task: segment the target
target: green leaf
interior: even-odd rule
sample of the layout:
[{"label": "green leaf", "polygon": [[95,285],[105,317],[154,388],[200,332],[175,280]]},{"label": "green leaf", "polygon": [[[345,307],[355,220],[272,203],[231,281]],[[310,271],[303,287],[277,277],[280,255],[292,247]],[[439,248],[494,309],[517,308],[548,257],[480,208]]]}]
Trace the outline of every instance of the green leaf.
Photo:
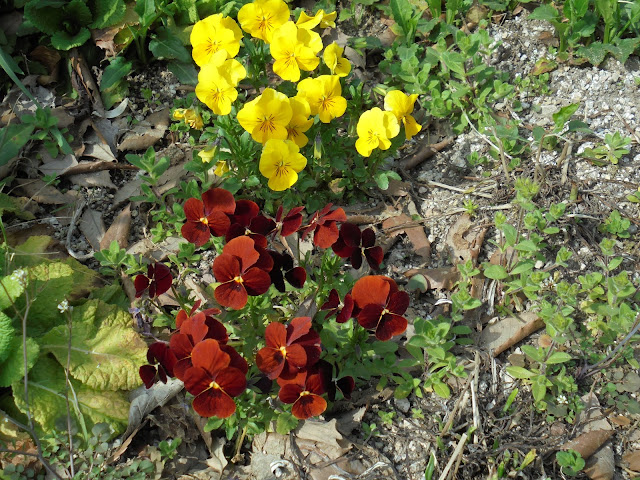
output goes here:
[{"label": "green leaf", "polygon": [[168,63],[168,68],[177,78],[182,84],[189,85],[197,85],[198,81],[197,77],[198,77],[197,71],[192,63],[184,63],[177,61],[173,61]]},{"label": "green leaf", "polygon": [[12,350],[11,343],[15,335],[15,328],[14,330],[12,319],[4,313],[0,311],[0,364],[5,361],[8,357]]},{"label": "green leaf", "polygon": [[509,275],[505,268],[499,265],[484,264],[489,266],[484,268],[484,273],[485,277],[492,279],[501,280],[508,277]]},{"label": "green leaf", "polygon": [[576,56],[586,58],[592,65],[596,66],[602,63],[608,51],[607,47],[601,42],[593,42],[587,47],[583,46],[579,47],[576,51]]},{"label": "green leaf", "polygon": [[[74,308],[72,315],[70,366],[70,374],[76,379],[97,390],[131,390],[140,385],[139,368],[146,363],[147,345],[133,328],[132,318],[129,313],[115,306],[106,304],[99,300],[89,300],[84,305]],[[69,332],[67,325],[61,325],[53,329],[40,340],[41,349],[52,353],[62,365],[67,363]]]},{"label": "green leaf", "polygon": [[24,291],[24,287],[18,280],[18,279],[11,276],[8,276],[0,278],[0,310],[4,310],[12,306]]},{"label": "green leaf", "polygon": [[59,50],[69,50],[82,45],[91,37],[90,31],[83,26],[78,33],[73,36],[65,31],[57,31],[51,38],[51,42],[53,47]]},{"label": "green leaf", "polygon": [[66,3],[64,0],[47,1],[37,0],[31,0],[24,6],[24,15],[26,19],[30,21],[35,28],[49,35],[54,35],[57,31],[62,29],[62,23],[64,16],[64,7]]},{"label": "green leaf", "polygon": [[[66,388],[66,381],[63,367],[53,359],[47,356],[42,356],[31,370],[28,377],[29,405],[31,414],[44,431],[50,431],[58,427],[59,422],[66,426],[67,413]],[[127,426],[129,403],[124,392],[99,392],[71,379],[71,384],[77,397],[80,411],[88,428],[98,423],[106,423],[113,427],[118,434]],[[24,396],[24,384],[22,380],[12,384],[14,399],[17,407],[24,412],[26,408]],[[71,413],[73,422],[78,422],[73,407]]]},{"label": "green leaf", "polygon": [[512,377],[518,379],[528,379],[535,375],[534,373],[522,367],[516,366],[510,366],[506,368],[507,373]]},{"label": "green leaf", "polygon": [[145,28],[149,27],[156,17],[156,13],[155,4],[154,0],[137,0],[135,6],[134,11],[138,14],[140,21],[142,27]]},{"label": "green leaf", "polygon": [[65,16],[65,20],[72,19],[75,25],[88,26],[92,21],[92,13],[86,3],[86,0],[72,0],[64,7]]},{"label": "green leaf", "polygon": [[437,380],[433,382],[432,387],[435,393],[442,398],[446,399],[450,397],[451,393],[449,386],[445,383]]},{"label": "green leaf", "polygon": [[446,51],[441,53],[441,61],[451,70],[459,74],[464,77],[466,74],[464,67],[465,58],[461,53],[455,52]]},{"label": "green leaf", "polygon": [[95,4],[94,20],[90,27],[98,29],[114,25],[123,20],[126,12],[126,3],[122,0],[97,0]]},{"label": "green leaf", "polygon": [[544,20],[552,22],[559,20],[559,12],[552,5],[548,4],[543,4],[535,9],[529,16],[528,18],[533,19]]},{"label": "green leaf", "polygon": [[34,126],[30,124],[10,124],[0,129],[0,167],[6,164],[14,158],[18,156],[20,151],[25,144],[29,141],[34,130]]},{"label": "green leaf", "polygon": [[385,172],[380,172],[374,176],[376,183],[381,190],[387,190],[389,186],[389,181],[388,177]]},{"label": "green leaf", "polygon": [[565,124],[571,117],[579,107],[580,105],[579,103],[575,103],[567,106],[563,107],[557,112],[552,115],[553,120],[555,125],[557,129],[563,128]]},{"label": "green leaf", "polygon": [[568,353],[562,352],[555,352],[547,359],[546,363],[549,364],[558,364],[567,362],[571,360],[572,358]]},{"label": "green leaf", "polygon": [[408,283],[406,289],[410,291],[420,290],[423,294],[427,291],[429,287],[429,283],[427,279],[422,274],[419,274],[412,276]]},{"label": "green leaf", "polygon": [[291,414],[287,412],[283,412],[282,414],[278,415],[276,423],[276,430],[278,434],[285,435],[289,434],[292,430],[296,428],[299,422],[297,418]]},{"label": "green leaf", "polygon": [[[9,387],[13,383],[23,378],[24,374],[23,341],[22,336],[18,337],[14,336],[9,347],[9,354],[4,362],[0,362],[0,387]],[[27,337],[26,343],[27,349],[27,368],[28,372],[32,368],[36,361],[39,353],[39,345],[32,339]]]},{"label": "green leaf", "polygon": [[131,72],[132,68],[132,62],[127,62],[125,58],[119,56],[114,59],[105,69],[101,78],[100,85],[101,92],[106,91],[113,87]]},{"label": "green leaf", "polygon": [[153,54],[156,59],[176,59],[186,64],[192,61],[191,56],[185,47],[177,37],[171,35],[167,29],[163,28],[159,28],[156,34],[149,44],[149,49]]}]

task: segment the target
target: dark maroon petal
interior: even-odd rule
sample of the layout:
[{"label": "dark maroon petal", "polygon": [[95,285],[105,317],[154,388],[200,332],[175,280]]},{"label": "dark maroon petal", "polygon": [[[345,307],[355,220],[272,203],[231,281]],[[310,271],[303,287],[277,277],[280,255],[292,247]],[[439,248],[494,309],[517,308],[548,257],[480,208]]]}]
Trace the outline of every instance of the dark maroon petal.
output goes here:
[{"label": "dark maroon petal", "polygon": [[397,292],[392,294],[391,293],[387,308],[390,312],[399,315],[403,315],[407,309],[410,303],[410,297],[407,292],[401,291]]},{"label": "dark maroon petal", "polygon": [[150,285],[150,281],[144,274],[140,274],[135,277],[134,284],[136,291],[135,295],[138,299]]},{"label": "dark maroon petal", "polygon": [[238,223],[247,228],[250,224],[252,219],[256,217],[259,213],[260,209],[258,205],[254,202],[250,200],[237,200],[234,213],[232,217],[234,223]]},{"label": "dark maroon petal", "polygon": [[[256,242],[256,249],[259,253],[259,257],[257,261],[253,266],[262,270],[269,272],[274,268],[274,261],[268,250],[258,245],[258,242]],[[261,235],[256,235],[264,240],[266,245],[266,238]],[[257,236],[252,235],[253,240]]]},{"label": "dark maroon petal", "polygon": [[269,234],[275,230],[276,226],[275,222],[271,219],[266,217],[263,215],[259,215],[252,219],[250,224],[250,228],[251,232],[265,236]]},{"label": "dark maroon petal", "polygon": [[378,270],[384,258],[384,254],[383,249],[379,246],[374,246],[365,250],[365,256],[370,267],[375,270]]},{"label": "dark maroon petal", "polygon": [[189,198],[183,206],[183,209],[187,220],[191,222],[197,222],[199,223],[201,219],[205,217],[203,201],[193,198]]},{"label": "dark maroon petal", "polygon": [[362,252],[360,248],[356,248],[351,255],[350,260],[350,262],[353,268],[357,270],[362,266]]},{"label": "dark maroon petal", "polygon": [[221,345],[227,342],[229,337],[226,329],[224,325],[218,320],[213,317],[207,316],[205,322],[207,328],[207,332],[204,338],[209,338],[217,340]]},{"label": "dark maroon petal", "polygon": [[226,418],[232,415],[236,409],[236,405],[232,398],[221,389],[217,388],[211,388],[194,398],[192,403],[193,409],[201,416],[206,418],[214,416],[221,418]]},{"label": "dark maroon petal", "polygon": [[280,293],[284,293],[286,290],[282,269],[278,268],[274,268],[269,272],[270,278],[272,283],[275,287]]},{"label": "dark maroon petal", "polygon": [[216,374],[215,381],[229,396],[234,397],[238,396],[246,390],[246,380],[245,373],[236,368],[229,367]]},{"label": "dark maroon petal", "polygon": [[246,360],[232,347],[228,345],[220,345],[221,350],[229,355],[230,359],[229,367],[235,368],[239,370],[244,374],[248,373],[248,364]]},{"label": "dark maroon petal", "polygon": [[329,294],[329,296],[327,300],[320,308],[321,310],[325,310],[337,308],[339,306],[340,302],[339,295],[336,289],[332,289]]},{"label": "dark maroon petal", "polygon": [[213,188],[203,193],[202,198],[204,206],[204,212],[207,217],[213,212],[216,211],[222,213],[232,215],[235,211],[236,203],[232,194],[228,191],[221,188]]},{"label": "dark maroon petal", "polygon": [[189,221],[181,227],[181,233],[184,238],[191,243],[195,244],[198,248],[210,240],[211,234],[210,228],[206,225],[198,221]]},{"label": "dark maroon petal", "polygon": [[213,379],[205,369],[193,366],[186,370],[184,377],[184,384],[187,391],[194,395],[198,395],[208,388]]},{"label": "dark maroon petal", "polygon": [[365,248],[369,248],[374,246],[375,244],[375,233],[372,228],[368,228],[363,231],[362,230],[361,239],[361,246]]},{"label": "dark maroon petal", "polygon": [[285,277],[290,284],[295,288],[303,288],[307,276],[306,271],[303,267],[296,267],[286,272]]},{"label": "dark maroon petal", "polygon": [[348,321],[351,317],[354,309],[354,302],[350,294],[347,294],[344,299],[343,303],[343,307],[341,311],[337,314],[336,319],[337,323],[344,323]]},{"label": "dark maroon petal", "polygon": [[157,378],[156,376],[157,372],[156,367],[152,365],[142,365],[139,370],[139,374],[146,388],[149,389],[156,382]]},{"label": "dark maroon petal", "polygon": [[161,295],[170,289],[173,279],[169,267],[161,263],[156,263],[155,266],[154,278],[155,286],[155,296]]},{"label": "dark maroon petal", "polygon": [[278,395],[281,401],[286,404],[292,404],[298,400],[303,390],[302,386],[295,384],[287,384],[280,388],[280,391]]},{"label": "dark maroon petal", "polygon": [[359,314],[357,318],[358,323],[363,327],[367,329],[373,329],[377,327],[380,321],[384,307],[380,305],[370,304],[365,306]]},{"label": "dark maroon petal", "polygon": [[239,223],[232,223],[227,230],[225,236],[225,240],[227,243],[233,239],[247,234],[247,229]]},{"label": "dark maroon petal", "polygon": [[347,245],[340,236],[333,244],[331,247],[335,254],[341,258],[347,258],[351,256],[356,250],[356,248]]},{"label": "dark maroon petal", "polygon": [[349,400],[353,391],[355,387],[355,382],[352,376],[348,376],[340,379],[336,382],[336,386],[342,393],[345,399]]},{"label": "dark maroon petal", "polygon": [[402,334],[407,329],[407,320],[403,317],[399,315],[386,314],[382,318],[376,330],[375,335],[379,340],[384,341],[391,339],[394,336]]},{"label": "dark maroon petal", "polygon": [[353,224],[349,223],[343,223],[340,229],[340,237],[347,246],[354,247],[360,247],[361,243],[361,232],[359,227]]},{"label": "dark maroon petal", "polygon": [[218,211],[214,211],[207,217],[209,229],[212,235],[219,237],[220,236],[225,236],[227,232],[230,227],[231,223],[229,219],[225,214]]}]

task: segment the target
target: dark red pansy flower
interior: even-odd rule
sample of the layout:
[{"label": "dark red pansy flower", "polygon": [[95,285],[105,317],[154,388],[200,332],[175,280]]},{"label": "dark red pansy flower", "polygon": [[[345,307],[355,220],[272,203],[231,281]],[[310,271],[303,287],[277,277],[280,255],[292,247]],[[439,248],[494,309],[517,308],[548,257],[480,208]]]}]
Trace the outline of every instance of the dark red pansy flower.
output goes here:
[{"label": "dark red pansy flower", "polygon": [[335,401],[337,391],[340,391],[345,399],[350,399],[355,386],[355,382],[352,376],[347,376],[337,379],[339,376],[339,368],[335,365],[335,376],[334,373],[334,366],[330,363],[324,360],[320,360],[312,369],[309,373],[319,374],[323,382],[323,385],[328,397],[330,401]]},{"label": "dark red pansy flower", "polygon": [[330,203],[319,211],[314,213],[307,226],[302,229],[302,240],[312,231],[314,232],[314,237],[313,241],[315,245],[321,248],[328,248],[332,246],[339,237],[339,231],[336,222],[346,222],[346,214],[342,208],[338,208],[330,212],[333,203]]},{"label": "dark red pansy flower", "polygon": [[231,224],[226,234],[225,239],[227,243],[234,238],[245,235],[253,239],[257,247],[263,248],[267,248],[267,240],[266,235],[272,232],[275,227],[275,222],[262,215],[259,214],[260,210],[257,204],[250,200],[238,200],[236,203],[236,211],[231,217]]},{"label": "dark red pansy flower", "polygon": [[319,395],[325,394],[323,381],[320,374],[310,374],[302,373],[299,380],[296,382],[288,383],[282,386],[279,393],[279,398],[283,403],[292,404],[292,413],[296,418],[304,420],[321,414],[327,409],[327,401]]},{"label": "dark red pansy flower", "polygon": [[183,207],[187,222],[182,226],[181,231],[184,238],[199,247],[203,245],[209,240],[211,235],[218,236],[224,236],[232,223],[227,215],[231,215],[235,212],[236,204],[233,196],[229,191],[219,188],[214,188],[207,191],[202,194],[202,200],[191,198],[186,201]]},{"label": "dark red pansy flower", "polygon": [[219,284],[214,291],[214,296],[220,305],[239,310],[245,306],[249,295],[254,296],[261,295],[267,291],[271,283],[269,274],[257,266],[261,257],[260,253],[256,250],[254,241],[245,235],[233,239],[224,246],[222,254],[215,258],[213,264],[213,272]]},{"label": "dark red pansy flower", "polygon": [[290,379],[294,377],[301,371],[311,366],[317,362],[321,354],[320,337],[318,333],[311,329],[312,323],[310,317],[298,317],[291,320],[290,324],[286,327],[282,324],[275,322],[268,325],[265,331],[266,346],[258,351],[256,358],[256,366],[271,379],[279,378]]},{"label": "dark red pansy flower", "polygon": [[139,370],[139,374],[144,383],[146,388],[148,389],[159,380],[163,383],[167,383],[167,378],[174,376],[173,370],[177,359],[169,347],[165,342],[155,342],[149,346],[147,354],[148,365],[141,366]]},{"label": "dark red pansy flower", "polygon": [[185,373],[184,382],[186,390],[195,396],[192,406],[198,414],[204,417],[216,416],[220,418],[227,418],[235,412],[236,406],[233,398],[241,394],[246,388],[246,375],[239,369],[231,366],[231,357],[221,349],[217,341],[211,339],[207,339],[194,346],[192,354],[192,366]]},{"label": "dark red pansy flower", "polygon": [[[192,317],[201,304],[201,300],[197,300],[194,304],[189,313],[182,309],[179,311],[176,317],[176,328],[180,329],[182,322],[188,318]],[[211,317],[214,315],[220,314],[221,310],[217,308],[210,308],[202,311],[207,317]]]},{"label": "dark red pansy flower", "polygon": [[221,344],[228,342],[228,335],[225,327],[217,319],[206,315],[202,311],[192,317],[188,317],[182,321],[179,332],[174,333],[171,337],[169,345],[177,360],[174,366],[174,374],[178,379],[183,380],[186,370],[192,366],[191,359],[192,351],[195,345],[207,338],[214,339]]},{"label": "dark red pansy flower", "polygon": [[332,289],[329,294],[329,298],[320,308],[320,310],[328,310],[324,320],[331,318],[332,316],[336,316],[337,323],[344,323],[348,321],[352,314],[354,306],[353,298],[349,293],[345,295],[343,302],[340,301],[339,295],[336,289]]},{"label": "dark red pansy flower", "polygon": [[355,304],[359,311],[357,318],[358,323],[365,328],[375,330],[375,337],[384,341],[404,332],[407,327],[407,320],[402,316],[408,307],[410,299],[406,292],[399,291],[395,281],[385,276],[367,276],[358,280],[354,286],[351,293]]},{"label": "dark red pansy flower", "polygon": [[148,265],[147,274],[146,276],[142,274],[137,275],[134,281],[134,285],[136,289],[136,298],[139,298],[148,288],[148,293],[150,298],[158,296],[168,291],[172,284],[173,279],[169,267],[161,263],[156,262],[154,265]]},{"label": "dark red pansy flower", "polygon": [[296,232],[300,227],[302,223],[302,216],[301,212],[304,210],[304,206],[292,208],[283,218],[283,208],[281,204],[277,210],[275,222],[276,222],[276,230],[284,237],[288,236]]},{"label": "dark red pansy flower", "polygon": [[294,267],[293,259],[290,255],[272,250],[267,250],[273,261],[273,267],[269,273],[270,275],[271,281],[278,291],[285,292],[286,288],[284,282],[285,278],[294,288],[302,288],[306,280],[306,270],[302,267]]},{"label": "dark red pansy flower", "polygon": [[375,234],[372,228],[368,228],[361,232],[359,227],[350,223],[343,223],[340,229],[339,237],[332,246],[333,251],[341,258],[349,258],[353,268],[357,269],[361,268],[363,255],[372,269],[378,270],[384,256],[383,249],[379,246],[375,246]]}]

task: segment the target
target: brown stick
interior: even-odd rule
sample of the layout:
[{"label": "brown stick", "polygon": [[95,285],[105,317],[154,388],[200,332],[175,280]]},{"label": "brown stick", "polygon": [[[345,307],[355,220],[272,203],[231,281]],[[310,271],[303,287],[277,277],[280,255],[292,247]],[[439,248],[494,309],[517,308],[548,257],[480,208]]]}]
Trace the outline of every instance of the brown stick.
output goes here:
[{"label": "brown stick", "polygon": [[139,168],[133,165],[103,161],[98,161],[96,162],[84,163],[76,165],[61,173],[60,176],[65,176],[96,172],[106,170],[139,170]]},{"label": "brown stick", "polygon": [[433,156],[448,146],[454,141],[453,137],[448,137],[438,143],[423,145],[419,151],[411,157],[402,161],[400,165],[400,168],[407,170],[414,168]]}]

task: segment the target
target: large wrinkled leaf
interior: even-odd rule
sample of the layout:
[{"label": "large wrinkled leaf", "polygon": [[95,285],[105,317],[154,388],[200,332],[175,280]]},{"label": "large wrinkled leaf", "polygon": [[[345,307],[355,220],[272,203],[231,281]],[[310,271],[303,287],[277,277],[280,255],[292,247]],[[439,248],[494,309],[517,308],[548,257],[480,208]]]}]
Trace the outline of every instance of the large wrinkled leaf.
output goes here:
[{"label": "large wrinkled leaf", "polygon": [[15,335],[15,330],[12,324],[12,319],[2,312],[0,310],[0,363],[5,361],[11,352],[11,342]]},{"label": "large wrinkled leaf", "polygon": [[0,310],[4,310],[10,307],[24,291],[24,287],[17,279],[12,277],[10,275],[0,278]]},{"label": "large wrinkled leaf", "polygon": [[[9,346],[9,354],[4,362],[0,362],[0,387],[7,387],[23,378],[24,372],[23,342],[21,336],[14,336]],[[26,342],[27,350],[27,368],[28,372],[32,368],[36,361],[39,353],[39,345],[33,340],[28,337]]]},{"label": "large wrinkled leaf", "polygon": [[[66,389],[66,381],[63,367],[53,359],[43,355],[31,370],[28,376],[29,408],[32,416],[44,431],[51,431],[59,424],[66,425],[67,412]],[[106,423],[113,427],[118,434],[126,427],[129,403],[124,392],[100,392],[72,380],[72,385],[78,400],[79,408],[89,429],[96,423]],[[17,407],[23,411],[27,408],[24,399],[24,382],[20,380],[12,385],[14,399]],[[75,417],[75,410],[71,407],[71,415]]]},{"label": "large wrinkled leaf", "polygon": [[[113,305],[107,304],[99,300],[90,300],[83,305],[74,309],[72,315],[70,373],[76,379],[97,390],[105,390],[134,389],[142,383],[138,373],[140,366],[146,363],[146,344],[134,329],[131,314]],[[67,325],[62,325],[53,329],[40,340],[41,349],[52,352],[61,364],[67,364],[69,333]]]}]

